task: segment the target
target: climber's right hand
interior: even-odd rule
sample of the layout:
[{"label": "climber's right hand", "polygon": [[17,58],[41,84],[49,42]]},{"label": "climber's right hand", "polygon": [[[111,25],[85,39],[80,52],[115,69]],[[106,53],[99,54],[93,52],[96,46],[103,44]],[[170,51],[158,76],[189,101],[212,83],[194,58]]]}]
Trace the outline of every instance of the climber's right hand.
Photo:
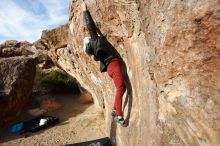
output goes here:
[{"label": "climber's right hand", "polygon": [[83,0],[81,4],[82,10],[85,11],[87,10],[87,6],[84,0]]}]

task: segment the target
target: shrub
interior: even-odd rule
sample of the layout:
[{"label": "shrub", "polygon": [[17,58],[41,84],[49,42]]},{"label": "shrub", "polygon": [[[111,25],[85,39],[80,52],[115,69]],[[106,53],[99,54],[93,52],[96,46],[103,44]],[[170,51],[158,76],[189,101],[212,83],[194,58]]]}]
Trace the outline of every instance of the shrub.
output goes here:
[{"label": "shrub", "polygon": [[37,92],[57,92],[62,92],[75,93],[79,92],[78,85],[77,86],[77,81],[70,76],[65,72],[61,70],[53,70],[49,72],[44,72],[39,68],[37,68],[37,70],[35,78],[34,90],[32,91]]}]

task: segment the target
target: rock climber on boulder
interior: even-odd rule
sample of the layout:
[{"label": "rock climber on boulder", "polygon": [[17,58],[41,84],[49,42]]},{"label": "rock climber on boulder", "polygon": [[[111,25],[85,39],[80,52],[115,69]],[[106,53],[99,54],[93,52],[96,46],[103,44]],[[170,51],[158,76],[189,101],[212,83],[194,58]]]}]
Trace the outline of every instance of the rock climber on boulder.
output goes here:
[{"label": "rock climber on boulder", "polygon": [[85,37],[83,46],[84,50],[88,55],[93,56],[95,61],[100,61],[100,71],[102,72],[106,72],[107,70],[108,75],[113,79],[116,90],[114,106],[113,107],[112,115],[118,123],[122,125],[122,126],[126,126],[127,125],[123,117],[122,110],[122,97],[126,90],[122,73],[121,59],[120,58],[115,51],[114,47],[112,46],[102,34],[100,30],[97,28],[95,24],[84,0],[83,0],[81,5],[82,7],[83,13],[87,27],[88,30],[91,37]]}]

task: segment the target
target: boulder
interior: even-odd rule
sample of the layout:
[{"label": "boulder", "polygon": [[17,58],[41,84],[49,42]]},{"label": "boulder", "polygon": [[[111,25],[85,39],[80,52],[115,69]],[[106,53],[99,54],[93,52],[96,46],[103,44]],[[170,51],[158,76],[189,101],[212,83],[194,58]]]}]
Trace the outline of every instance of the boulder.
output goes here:
[{"label": "boulder", "polygon": [[31,46],[32,47],[31,43],[27,42],[28,41],[19,42],[15,40],[9,40],[7,41],[6,41],[0,45],[0,57],[7,57],[20,56],[24,56],[33,55],[33,52],[30,51]]},{"label": "boulder", "polygon": [[40,64],[40,67],[43,68],[49,68],[55,65],[53,63],[52,61],[48,55],[48,47],[41,39],[33,43],[30,43],[26,41],[21,41],[21,42],[14,40],[10,40],[3,42],[5,43],[0,44],[0,57],[7,57],[24,56],[28,56],[34,58],[35,58],[39,61],[36,63]]},{"label": "boulder", "polygon": [[219,99],[220,91],[220,54],[219,49],[220,31],[219,27],[220,23],[220,9],[218,0],[173,1],[119,0],[91,0],[87,2],[92,15],[102,31],[113,45],[124,60],[124,69],[127,91],[124,97],[124,116],[129,122],[128,128],[123,128],[113,122],[111,118],[111,109],[113,104],[115,91],[113,83],[106,73],[100,73],[99,68],[99,63],[94,61],[83,52],[82,46],[83,38],[89,34],[86,30],[82,12],[80,6],[79,1],[72,0],[69,12],[69,41],[67,47],[56,47],[51,51],[58,66],[77,79],[83,88],[90,92],[97,107],[105,108],[106,128],[106,134],[111,137],[113,144],[120,146],[142,146],[151,145],[155,146],[164,145],[201,145],[216,146],[220,143],[219,139],[220,135],[219,131],[220,105]]},{"label": "boulder", "polygon": [[69,37],[68,25],[67,24],[60,26],[57,28],[50,30],[44,30],[42,33],[41,40],[40,38],[41,44],[43,44],[48,47],[45,48],[48,48],[48,54],[53,61],[57,66],[59,66],[57,62],[57,56],[55,52],[60,48],[66,49],[68,42]]},{"label": "boulder", "polygon": [[22,57],[17,57],[1,58],[0,61],[0,92],[5,94],[4,95],[3,100],[1,100],[0,105],[0,124],[2,124],[14,118],[19,115],[22,110],[28,102],[31,93],[35,75],[36,69],[36,60],[32,58],[28,57],[24,57],[20,56]]},{"label": "boulder", "polygon": [[49,30],[44,30],[42,33],[41,37],[41,41],[43,41],[48,47],[48,48],[52,49],[50,48],[62,48],[66,46],[67,45],[68,37],[68,24],[64,24],[66,25],[62,25],[57,28]]}]

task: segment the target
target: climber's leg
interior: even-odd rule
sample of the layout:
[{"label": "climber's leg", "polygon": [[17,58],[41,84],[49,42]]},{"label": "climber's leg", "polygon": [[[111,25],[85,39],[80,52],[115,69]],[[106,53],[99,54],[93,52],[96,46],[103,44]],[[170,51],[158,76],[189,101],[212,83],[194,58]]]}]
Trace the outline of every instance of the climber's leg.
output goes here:
[{"label": "climber's leg", "polygon": [[125,94],[126,88],[123,81],[123,77],[121,69],[121,66],[119,60],[115,60],[111,62],[108,66],[107,73],[108,71],[109,76],[113,79],[116,90],[115,100],[114,104],[113,109],[117,110],[116,111],[117,116],[122,116],[122,99],[124,92]]}]

